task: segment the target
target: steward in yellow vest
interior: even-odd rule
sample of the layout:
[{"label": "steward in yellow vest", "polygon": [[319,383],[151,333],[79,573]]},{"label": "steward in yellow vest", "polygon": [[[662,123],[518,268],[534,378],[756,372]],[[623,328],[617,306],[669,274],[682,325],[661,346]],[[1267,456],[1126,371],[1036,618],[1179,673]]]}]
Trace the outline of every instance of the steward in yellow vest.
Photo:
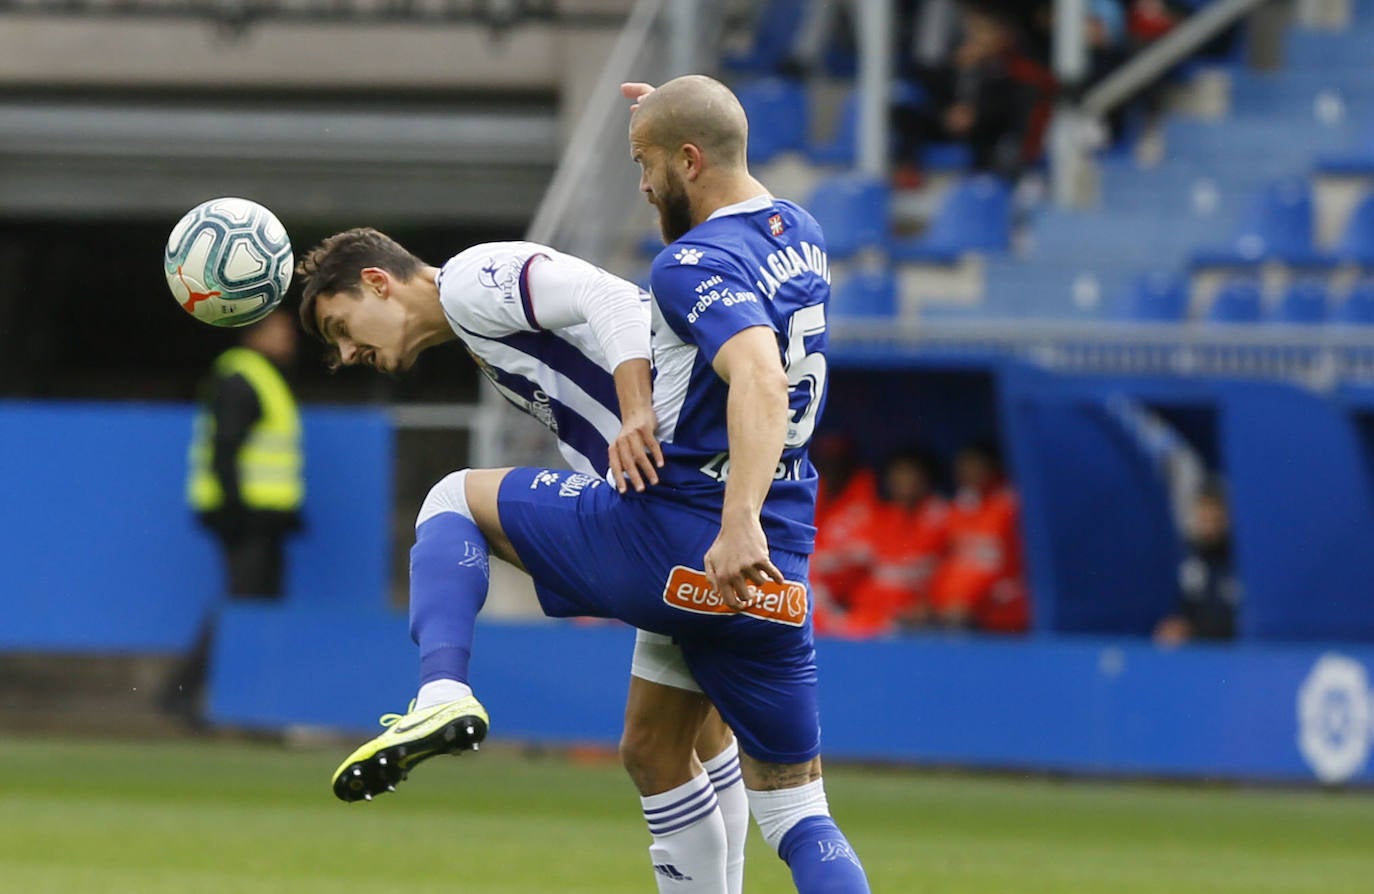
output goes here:
[{"label": "steward in yellow vest", "polygon": [[282,596],[285,535],[300,527],[300,511],[304,497],[303,460],[300,417],[295,401],[281,370],[289,366],[296,351],[296,328],[291,316],[279,310],[247,330],[242,344],[221,354],[203,385],[190,449],[187,497],[190,507],[221,542],[228,566],[229,595],[274,598]]}]

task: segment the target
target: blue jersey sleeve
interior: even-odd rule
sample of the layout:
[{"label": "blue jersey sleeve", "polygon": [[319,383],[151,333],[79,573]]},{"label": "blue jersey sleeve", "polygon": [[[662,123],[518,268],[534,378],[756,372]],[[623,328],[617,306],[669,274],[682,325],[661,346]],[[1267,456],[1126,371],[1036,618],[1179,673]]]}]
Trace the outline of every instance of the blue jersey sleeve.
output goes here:
[{"label": "blue jersey sleeve", "polygon": [[775,327],[773,320],[753,286],[724,254],[710,248],[676,243],[661,254],[652,267],[650,286],[655,300],[665,320],[683,340],[698,347],[710,362],[722,345],[741,330],[755,326]]}]

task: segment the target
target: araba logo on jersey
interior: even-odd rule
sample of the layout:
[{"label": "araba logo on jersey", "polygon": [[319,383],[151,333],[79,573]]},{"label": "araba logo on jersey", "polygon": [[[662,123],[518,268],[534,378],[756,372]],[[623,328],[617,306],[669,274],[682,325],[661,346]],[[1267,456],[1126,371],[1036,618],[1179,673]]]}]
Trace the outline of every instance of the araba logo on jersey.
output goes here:
[{"label": "araba logo on jersey", "polygon": [[770,253],[758,270],[761,278],[756,282],[757,289],[771,300],[785,282],[804,275],[814,275],[830,283],[827,252],[802,240],[800,250],[791,246]]},{"label": "araba logo on jersey", "polygon": [[701,296],[687,313],[688,324],[695,324],[708,309],[718,302],[728,307],[738,304],[758,301],[757,295],[752,292],[744,291],[736,292],[726,285],[718,289],[711,287],[722,284],[721,276],[713,276],[697,285],[696,292]]},{"label": "araba logo on jersey", "polygon": [[805,584],[796,581],[770,582],[760,587],[751,583],[748,588],[754,603],[739,612],[727,605],[720,593],[711,586],[704,572],[678,565],[673,568],[666,583],[663,598],[665,603],[676,608],[699,614],[743,614],[763,620],[798,627],[804,624],[807,614],[807,594]]}]

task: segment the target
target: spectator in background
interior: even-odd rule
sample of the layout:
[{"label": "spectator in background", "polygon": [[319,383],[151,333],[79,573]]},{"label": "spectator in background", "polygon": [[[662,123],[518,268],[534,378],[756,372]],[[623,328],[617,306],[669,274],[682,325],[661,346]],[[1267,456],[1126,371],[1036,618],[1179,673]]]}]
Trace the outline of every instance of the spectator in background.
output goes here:
[{"label": "spectator in background", "polygon": [[811,457],[819,476],[815,521],[817,532],[810,568],[815,602],[821,607],[819,629],[823,630],[830,612],[825,607],[832,606],[841,612],[846,611],[852,595],[867,574],[868,557],[862,534],[869,528],[878,500],[873,472],[859,466],[856,444],[848,436],[831,433],[817,436],[811,446]]},{"label": "spectator in background", "polygon": [[1039,147],[1050,109],[1046,103],[1054,89],[1053,78],[1045,68],[1022,51],[1014,29],[999,17],[972,2],[962,8],[962,37],[948,65],[920,70],[916,78],[926,96],[926,101],[901,103],[893,108],[892,120],[896,141],[894,184],[901,188],[915,188],[922,183],[921,161],[924,147],[934,142],[961,142],[971,149],[973,170],[1014,176],[1039,154]]},{"label": "spectator in background", "polygon": [[1233,638],[1242,592],[1232,556],[1230,518],[1224,491],[1220,484],[1213,482],[1201,487],[1195,500],[1189,526],[1186,555],[1179,567],[1179,595],[1174,613],[1161,620],[1154,631],[1156,644],[1174,646],[1192,640],[1228,640]]},{"label": "spectator in background", "polygon": [[[279,600],[283,595],[285,539],[300,527],[300,511],[304,495],[301,425],[295,399],[284,375],[294,361],[297,347],[297,328],[290,314],[279,309],[244,331],[241,344],[220,354],[200,389],[200,404],[190,448],[187,497],[191,509],[219,543],[226,571],[228,596],[235,599]],[[206,664],[214,630],[215,612],[213,608],[190,652],[172,680],[163,702],[170,711],[194,715],[206,672]]]},{"label": "spectator in background", "polygon": [[949,628],[969,628],[997,632],[1022,632],[1029,625],[1029,602],[1022,574],[1022,547],[1018,524],[1018,503],[1004,476],[999,451],[992,443],[971,445],[958,452],[955,463],[956,494],[950,508],[948,524],[949,551],[931,583],[931,601],[934,621]]},{"label": "spectator in background", "polygon": [[934,491],[935,469],[932,460],[922,452],[907,449],[890,457],[883,468],[883,501],[875,508],[862,538],[869,561],[867,578],[850,597],[848,613],[837,630],[851,636],[868,636],[891,632],[901,627],[919,627],[929,623],[929,590],[932,576],[946,548],[949,505]]}]

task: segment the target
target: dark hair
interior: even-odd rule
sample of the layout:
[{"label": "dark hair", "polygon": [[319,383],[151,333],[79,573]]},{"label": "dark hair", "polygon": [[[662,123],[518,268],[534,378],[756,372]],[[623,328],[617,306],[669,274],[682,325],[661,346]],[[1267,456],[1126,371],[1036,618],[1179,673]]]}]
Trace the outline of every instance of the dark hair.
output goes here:
[{"label": "dark hair", "polygon": [[417,274],[423,265],[419,259],[391,238],[373,228],[355,228],[328,237],[302,257],[295,269],[296,276],[301,285],[300,318],[302,326],[310,336],[324,340],[316,322],[315,303],[318,296],[342,293],[359,294],[361,270],[371,267],[382,268],[402,280],[408,280]]}]

